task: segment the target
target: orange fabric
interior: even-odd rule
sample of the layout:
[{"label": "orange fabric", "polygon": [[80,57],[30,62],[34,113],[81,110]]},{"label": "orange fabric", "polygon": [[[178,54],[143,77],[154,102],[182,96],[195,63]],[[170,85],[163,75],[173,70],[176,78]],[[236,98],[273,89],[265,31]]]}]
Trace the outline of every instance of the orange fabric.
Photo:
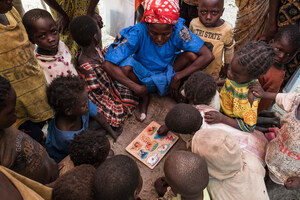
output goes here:
[{"label": "orange fabric", "polygon": [[139,6],[143,1],[144,0],[135,0],[135,12]]},{"label": "orange fabric", "polygon": [[[259,79],[259,81],[264,91],[269,92],[278,93],[284,79],[285,74],[285,70],[281,70],[277,68],[274,66],[272,66],[265,75],[262,75]],[[260,113],[262,111],[267,109],[273,102],[273,100],[265,99],[261,99],[261,100],[258,107],[258,113]]]}]

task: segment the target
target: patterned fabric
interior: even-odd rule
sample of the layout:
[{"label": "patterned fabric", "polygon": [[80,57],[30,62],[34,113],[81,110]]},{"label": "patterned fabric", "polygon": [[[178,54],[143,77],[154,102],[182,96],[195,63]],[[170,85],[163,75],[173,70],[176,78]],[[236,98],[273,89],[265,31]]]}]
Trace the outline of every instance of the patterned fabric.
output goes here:
[{"label": "patterned fabric", "polygon": [[[279,69],[274,66],[272,66],[267,72],[267,73],[261,76],[260,75],[259,81],[261,85],[265,92],[267,92],[278,93],[283,82],[285,75],[285,70],[283,70]],[[267,109],[272,104],[273,100],[267,99],[261,99],[261,100],[258,107],[258,113],[260,113],[262,111]]]},{"label": "patterned fabric", "polygon": [[184,20],[180,17],[177,24],[173,28],[172,34],[170,38],[163,46],[159,46],[154,43],[149,36],[149,33],[146,24],[142,22],[122,30],[120,33],[122,37],[119,42],[111,45],[108,50],[105,59],[106,60],[122,67],[128,65],[133,67],[133,71],[142,83],[147,86],[148,92],[152,93],[157,92],[162,96],[168,94],[168,89],[172,78],[175,74],[173,67],[173,63],[180,50],[197,53],[203,45],[204,43],[201,39],[190,31],[184,24]]},{"label": "patterned fabric", "polygon": [[268,14],[269,4],[269,0],[235,0],[236,5],[239,9],[237,14],[236,23],[234,31],[234,39],[236,43],[235,46],[235,51],[245,44],[251,41],[258,40],[258,39],[263,33],[265,29]]},{"label": "patterned fabric", "polygon": [[26,31],[21,21],[21,18],[15,8],[5,14],[9,21],[10,25],[5,26],[0,24],[0,75],[8,79],[16,92],[17,98],[16,106],[17,116],[17,120],[14,126],[18,127],[26,121],[29,120],[33,122],[41,122],[53,117],[53,112],[48,104],[46,94],[46,86],[47,84],[42,70],[34,56],[31,44],[28,39]]},{"label": "patterned fabric", "polygon": [[[87,89],[89,93],[89,98],[97,107],[99,112],[103,113],[107,121],[110,125],[114,127],[118,127],[127,117],[131,112],[138,104],[138,97],[134,96],[131,90],[116,81],[112,80],[102,68],[101,63],[97,64],[86,63],[79,66],[78,72],[84,79],[87,84]],[[99,49],[97,49],[98,55],[102,63],[104,60],[104,52]]]},{"label": "patterned fabric", "polygon": [[179,7],[178,0],[145,0],[142,4],[144,8],[144,13],[143,17],[141,21],[143,22],[150,23],[171,24],[175,25],[178,21],[179,15]]},{"label": "patterned fabric", "polygon": [[72,57],[67,46],[61,41],[59,41],[58,51],[56,55],[52,56],[46,55],[42,55],[38,53],[37,52],[37,48],[35,51],[35,55],[37,59],[39,64],[42,68],[46,79],[48,84],[50,84],[55,77],[62,75],[67,75],[71,74],[74,75],[78,75],[71,61]]},{"label": "patterned fabric", "polygon": [[224,114],[232,118],[236,118],[237,123],[240,130],[247,132],[253,132],[257,122],[257,112],[258,106],[260,99],[255,97],[251,107],[248,98],[248,90],[249,92],[248,85],[254,82],[258,82],[258,80],[254,80],[248,83],[242,84],[238,84],[231,80],[227,79],[220,93],[221,105],[221,109]]},{"label": "patterned fabric", "polygon": [[[279,9],[278,18],[278,26],[281,27],[285,25],[300,23],[300,4],[299,0],[281,0]],[[286,69],[285,80],[283,85],[285,85],[300,65],[300,52],[298,52],[294,58],[286,65]]]},{"label": "patterned fabric", "polygon": [[[88,8],[90,4],[91,0],[56,0],[57,2],[69,17],[70,21],[75,18],[82,15],[86,15],[87,13]],[[70,51],[73,58],[76,54],[77,50],[78,52],[79,47],[76,42],[72,39],[69,29],[68,28],[63,32],[65,33],[60,33],[60,40],[61,40],[66,44]],[[57,18],[57,14],[55,10],[51,9],[51,12],[55,19]],[[98,9],[96,5],[96,11],[98,14]],[[102,43],[103,42],[100,42],[100,47]]]},{"label": "patterned fabric", "polygon": [[225,64],[229,64],[233,58],[234,52],[233,28],[231,24],[226,21],[220,26],[218,27],[206,27],[200,22],[199,18],[196,18],[191,21],[190,26],[190,30],[195,34],[199,36],[203,41],[212,45],[212,54],[213,54],[215,58],[203,71],[208,73],[212,75],[216,81],[219,77],[219,73],[223,64],[222,57],[223,59],[223,51],[224,53],[224,60]]},{"label": "patterned fabric", "polygon": [[278,93],[275,100],[278,105],[288,113],[282,117],[280,121],[281,127],[276,133],[276,138],[270,141],[267,147],[266,156],[266,162],[270,173],[277,178],[279,182],[284,183],[289,177],[296,176],[300,177],[300,161],[300,147],[299,149],[300,141],[300,113],[297,112],[297,110],[300,105],[300,93]]}]

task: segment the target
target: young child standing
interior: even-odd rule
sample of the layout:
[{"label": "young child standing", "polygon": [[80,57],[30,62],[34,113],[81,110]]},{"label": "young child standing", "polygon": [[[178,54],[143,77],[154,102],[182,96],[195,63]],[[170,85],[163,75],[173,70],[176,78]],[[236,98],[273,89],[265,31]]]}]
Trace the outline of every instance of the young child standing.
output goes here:
[{"label": "young child standing", "polygon": [[163,194],[163,198],[159,198],[159,200],[175,200],[179,199],[190,200],[210,200],[210,198],[206,188],[208,184],[209,178],[207,166],[206,162],[203,158],[196,154],[188,151],[176,151],[169,155],[166,159],[164,165],[164,172],[165,176],[158,179],[155,183],[155,187],[158,193]]},{"label": "young child standing", "polygon": [[8,79],[12,85],[16,92],[17,100],[16,106],[17,114],[17,120],[14,125],[24,132],[25,132],[40,143],[43,137],[42,127],[45,123],[45,121],[53,117],[53,111],[49,105],[48,105],[45,91],[46,89],[46,82],[42,71],[35,58],[23,24],[21,18],[15,8],[13,8],[12,0],[0,0],[0,75]]},{"label": "young child standing", "polygon": [[29,39],[32,43],[37,45],[35,51],[35,55],[37,59],[39,64],[42,68],[48,84],[50,84],[52,80],[58,76],[63,75],[69,75],[67,74],[78,75],[71,61],[72,60],[72,56],[67,46],[59,39],[59,35],[56,23],[48,11],[40,9],[33,9],[25,13],[22,20],[27,32]]},{"label": "young child standing", "polygon": [[70,24],[70,31],[74,40],[76,41],[81,48],[76,57],[76,67],[81,77],[85,80],[89,94],[89,98],[97,107],[99,112],[103,113],[108,123],[114,127],[119,127],[127,117],[138,104],[138,99],[129,88],[112,79],[103,69],[101,66],[103,64],[105,55],[106,52],[98,46],[101,37],[101,33],[95,21],[91,17],[85,16],[81,16],[72,20]]},{"label": "young child standing", "polygon": [[224,114],[215,111],[205,112],[205,121],[210,124],[223,123],[246,132],[253,132],[257,122],[257,112],[258,104],[260,99],[254,96],[248,87],[251,83],[258,82],[257,78],[266,73],[273,63],[275,54],[274,49],[269,45],[261,41],[250,42],[237,51],[228,68],[227,77],[225,84],[220,92],[221,110]]},{"label": "young child standing", "polygon": [[281,127],[276,133],[276,138],[270,141],[267,147],[266,154],[266,161],[269,171],[270,178],[276,183],[280,184],[284,184],[287,189],[300,189],[300,173],[299,171],[300,165],[299,161],[300,157],[299,140],[300,142],[300,93],[276,93],[264,92],[262,88],[258,84],[254,84],[250,86],[250,90],[253,91],[253,94],[260,98],[265,98],[274,100],[279,106],[288,113],[282,117],[280,121]]},{"label": "young child standing", "polygon": [[[276,53],[274,60],[275,62],[265,75],[263,75],[258,79],[264,91],[269,92],[278,93],[282,84],[284,80],[285,74],[286,68],[285,70],[285,65],[291,61],[296,55],[299,50],[300,46],[300,36],[299,27],[295,25],[290,25],[286,26],[280,27],[275,37],[273,42],[272,40],[272,44]],[[259,104],[258,113],[266,109],[272,104],[273,100],[271,99],[262,99]]]},{"label": "young child standing", "polygon": [[88,94],[86,90],[84,81],[78,76],[72,76],[70,75],[65,77],[63,76],[59,77],[52,81],[52,82],[47,89],[47,93],[48,101],[51,106],[56,112],[55,118],[49,122],[48,131],[46,142],[46,147],[49,154],[57,163],[69,154],[69,146],[75,135],[84,130],[88,129],[89,123],[89,117],[93,117],[116,141],[118,134],[112,130],[102,113],[99,113],[96,106],[92,102],[88,100]]},{"label": "young child standing", "polygon": [[228,69],[227,68],[233,57],[234,53],[233,26],[230,23],[222,19],[221,19],[224,9],[224,0],[199,0],[198,9],[198,17],[192,20],[189,27],[191,31],[200,37],[203,41],[207,43],[211,43],[212,48],[213,46],[212,53],[215,58],[203,71],[207,72],[213,76],[215,80],[217,80],[223,64],[222,57],[223,59],[223,51],[224,53],[224,69]]}]

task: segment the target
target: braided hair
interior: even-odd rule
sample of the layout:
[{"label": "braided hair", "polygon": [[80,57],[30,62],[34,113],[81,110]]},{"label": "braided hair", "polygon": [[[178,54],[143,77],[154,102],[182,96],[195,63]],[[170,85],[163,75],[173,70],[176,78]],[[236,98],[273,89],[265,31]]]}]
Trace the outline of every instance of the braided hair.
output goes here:
[{"label": "braided hair", "polygon": [[256,79],[267,72],[274,62],[274,61],[275,52],[272,46],[262,41],[253,41],[246,44],[239,49],[236,53],[238,63],[244,68],[245,68],[247,73],[251,79]]}]

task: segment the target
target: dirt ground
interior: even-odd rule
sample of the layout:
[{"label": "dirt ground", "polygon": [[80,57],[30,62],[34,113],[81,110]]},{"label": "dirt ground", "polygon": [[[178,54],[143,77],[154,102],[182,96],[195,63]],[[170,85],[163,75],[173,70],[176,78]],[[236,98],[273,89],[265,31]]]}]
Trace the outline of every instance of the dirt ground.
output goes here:
[{"label": "dirt ground", "polygon": [[[167,112],[176,104],[173,100],[168,97],[160,97],[157,95],[152,95],[150,103],[148,110],[147,119],[142,123],[137,121],[134,116],[129,117],[125,122],[122,135],[118,139],[116,143],[112,143],[111,139],[112,148],[116,154],[122,154],[129,155],[125,150],[126,146],[152,121],[155,121],[162,125]],[[154,200],[157,196],[153,185],[155,180],[159,177],[163,175],[163,167],[165,158],[161,160],[159,164],[152,170],[147,167],[143,164],[132,157],[132,158],[136,160],[142,175],[143,181],[143,188],[140,195],[143,200]],[[273,183],[268,179],[266,182],[268,190],[269,195],[271,200],[300,200],[300,191],[290,191],[286,190],[283,186],[277,185]],[[230,22],[234,27],[237,9],[234,0],[225,0],[225,10],[223,14],[222,18]],[[37,7],[42,8],[41,1],[39,0],[22,0],[24,7],[25,11]],[[109,45],[113,41],[114,37],[108,35],[104,26],[102,31],[103,35],[102,36],[103,46]],[[185,149],[185,143],[180,139],[172,148],[169,152],[175,151],[181,149]],[[100,1],[99,5],[100,15],[103,10],[103,4],[101,0]],[[103,20],[105,26],[105,17]]]}]

